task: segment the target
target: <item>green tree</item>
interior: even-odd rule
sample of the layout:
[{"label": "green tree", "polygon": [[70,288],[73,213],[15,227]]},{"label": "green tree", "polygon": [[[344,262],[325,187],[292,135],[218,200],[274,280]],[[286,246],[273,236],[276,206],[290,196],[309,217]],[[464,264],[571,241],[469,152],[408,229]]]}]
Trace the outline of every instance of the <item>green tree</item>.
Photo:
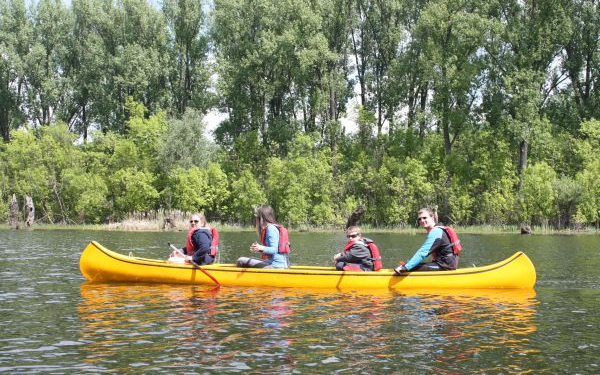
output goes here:
[{"label": "green tree", "polygon": [[166,199],[172,202],[173,207],[187,212],[194,211],[203,211],[209,220],[226,218],[228,213],[228,203],[230,195],[228,178],[218,164],[214,163],[209,163],[207,168],[200,168],[195,166],[187,170],[180,168],[175,168],[171,173],[168,186],[163,193],[167,198]]},{"label": "green tree", "polygon": [[430,76],[432,91],[432,112],[437,120],[443,136],[445,156],[451,154],[453,144],[469,121],[473,105],[482,85],[480,76],[484,68],[481,49],[489,35],[489,30],[493,30],[495,25],[480,9],[485,9],[485,5],[478,1],[435,0],[426,4],[420,15],[414,30],[416,42],[421,44],[424,57],[421,62],[427,65],[426,70]]},{"label": "green tree", "polygon": [[521,204],[522,214],[522,219],[528,223],[540,223],[547,225],[548,219],[555,214],[556,206],[556,199],[553,184],[556,179],[556,173],[548,164],[541,162],[532,166],[525,171],[522,188],[523,200]]},{"label": "green tree", "polygon": [[103,132],[110,130],[123,134],[129,115],[125,104],[129,97],[140,103],[153,115],[163,110],[168,111],[171,98],[167,83],[167,71],[163,68],[170,65],[167,50],[167,33],[166,22],[162,13],[145,0],[124,0],[116,3],[110,2],[102,2],[102,12],[98,13],[97,33],[101,37],[104,47],[104,74],[97,102],[98,121]]},{"label": "green tree", "polygon": [[600,225],[600,159],[596,159],[587,165],[585,169],[577,175],[576,179],[577,183],[581,186],[582,194],[581,200],[577,207],[576,221],[582,223],[596,223],[597,227]]},{"label": "green tree", "polygon": [[133,101],[130,96],[126,102],[126,107],[130,114],[130,118],[126,122],[126,127],[128,131],[128,135],[127,140],[132,141],[139,153],[139,159],[137,163],[141,170],[157,172],[157,159],[159,152],[163,147],[163,143],[164,135],[167,129],[166,124],[166,120],[164,112],[159,112],[147,118],[145,116],[146,108],[140,103]]},{"label": "green tree", "polygon": [[[43,150],[40,144],[36,138],[31,132],[21,131],[12,131],[11,141],[5,145],[4,154],[6,163],[3,171],[8,178],[8,187],[6,192],[9,197],[14,193],[20,199],[26,195],[32,196],[36,205],[41,202],[50,200],[51,196],[51,191],[48,185],[48,181],[50,180],[48,171],[42,163],[34,162],[42,159],[43,155]],[[48,219],[53,220],[52,212]]]},{"label": "green tree", "polygon": [[142,212],[147,212],[157,209],[160,195],[154,186],[156,177],[152,173],[141,171],[131,168],[119,169],[109,177],[109,193],[113,201],[113,214],[118,218],[123,218],[127,213]]},{"label": "green tree", "polygon": [[204,210],[207,217],[212,220],[225,217],[228,212],[227,203],[230,195],[228,177],[218,163],[209,163],[206,173],[208,184],[204,193],[206,197],[207,204]]},{"label": "green tree", "polygon": [[[569,76],[569,83],[565,91],[569,92],[569,98],[576,108],[577,119],[576,123],[594,118],[600,118],[600,99],[595,82],[600,79],[600,58],[598,51],[600,40],[600,9],[596,0],[574,0],[564,3],[566,14],[571,18],[572,32],[568,41],[564,46],[565,57],[562,62],[564,71]],[[568,127],[573,133],[577,128]]]},{"label": "green tree", "polygon": [[558,228],[569,227],[576,212],[577,206],[581,201],[583,193],[582,187],[573,179],[569,177],[563,176],[554,181],[553,184],[554,195],[556,196],[557,223],[556,224]]},{"label": "green tree", "polygon": [[239,223],[248,224],[252,223],[253,219],[251,213],[253,207],[257,204],[266,204],[267,202],[266,196],[259,183],[250,170],[244,170],[239,177],[232,180],[231,185],[231,203],[230,218]]},{"label": "green tree", "polygon": [[554,85],[546,85],[545,81],[554,78],[549,73],[555,57],[569,38],[572,26],[563,3],[552,0],[546,0],[534,3],[528,2],[500,1],[492,3],[489,8],[491,16],[499,20],[502,27],[499,35],[493,35],[492,42],[486,44],[490,67],[488,87],[489,91],[490,107],[495,110],[488,118],[492,126],[502,127],[506,131],[502,136],[511,140],[511,145],[518,155],[517,172],[521,183],[527,167],[531,144],[541,135],[548,132],[549,128],[543,113],[549,91],[554,89]]},{"label": "green tree", "polygon": [[195,166],[202,167],[206,167],[213,158],[216,151],[215,144],[204,135],[206,124],[199,111],[189,108],[181,119],[173,118],[166,120],[166,130],[163,134],[163,138],[160,143],[163,146],[157,150],[158,156],[158,163],[161,170],[166,172],[175,167],[188,168]]},{"label": "green tree", "polygon": [[583,161],[583,170],[577,174],[575,180],[581,188],[582,193],[581,198],[577,206],[576,221],[582,223],[586,222],[591,223],[595,222],[597,226],[600,225],[600,157],[597,150],[600,149],[600,120],[591,120],[581,123],[580,135],[585,139],[578,144],[578,153],[581,157]]},{"label": "green tree", "polygon": [[66,84],[66,79],[63,73],[67,52],[66,47],[73,21],[72,15],[60,0],[40,0],[34,9],[33,16],[33,43],[26,58],[27,92],[27,104],[30,120],[38,125],[49,125],[55,121],[57,110],[65,102]]},{"label": "green tree", "polygon": [[163,2],[162,9],[166,19],[169,31],[169,52],[173,67],[169,75],[169,79],[175,110],[178,115],[185,114],[189,106],[204,113],[213,103],[213,96],[210,92],[210,73],[208,65],[208,39],[205,34],[206,26],[205,17],[202,7],[203,2],[195,0],[168,0]]},{"label": "green tree", "polygon": [[360,91],[360,106],[376,115],[375,123],[378,137],[382,134],[383,125],[387,122],[390,126],[390,134],[394,131],[396,112],[399,103],[396,80],[393,70],[398,67],[398,60],[400,52],[399,45],[406,40],[405,31],[406,25],[404,21],[410,4],[398,0],[384,2],[359,0],[351,2],[354,7],[354,20],[351,31],[351,49],[354,59]]},{"label": "green tree", "polygon": [[68,210],[78,222],[90,223],[101,223],[105,221],[109,214],[108,187],[103,176],[75,169],[68,169],[63,172],[63,185],[62,194]]},{"label": "green tree", "polygon": [[4,142],[8,142],[10,138],[10,130],[15,129],[24,122],[25,114],[21,109],[25,99],[25,59],[32,43],[32,25],[28,18],[24,0],[10,0],[0,2],[0,133]]},{"label": "green tree", "polygon": [[285,159],[270,157],[266,180],[266,192],[268,201],[274,208],[278,214],[278,218],[289,225],[308,224],[327,224],[340,221],[335,212],[337,211],[330,193],[336,190],[328,154],[314,150],[314,140],[305,135],[300,135],[295,140],[289,157]]},{"label": "green tree", "polygon": [[101,2],[90,0],[72,0],[71,7],[74,21],[71,35],[66,42],[66,57],[64,67],[67,91],[64,105],[59,108],[59,116],[61,120],[68,124],[71,130],[81,135],[84,141],[88,141],[90,127],[103,118],[102,111],[108,109],[100,107],[104,100],[104,91],[102,82],[105,82],[109,72],[104,43],[102,36],[98,32],[107,16]]}]

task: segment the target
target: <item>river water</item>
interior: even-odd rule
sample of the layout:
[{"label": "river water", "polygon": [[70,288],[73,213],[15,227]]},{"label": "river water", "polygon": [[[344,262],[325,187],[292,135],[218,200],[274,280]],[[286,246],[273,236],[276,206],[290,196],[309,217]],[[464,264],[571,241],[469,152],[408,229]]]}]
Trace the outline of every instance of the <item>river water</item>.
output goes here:
[{"label": "river water", "polygon": [[[600,374],[600,271],[600,236],[461,235],[464,248],[460,266],[483,265],[502,260],[518,250],[526,252],[536,266],[538,280],[534,291],[440,292],[433,289],[425,293],[316,291],[312,290],[137,284],[88,284],[79,271],[79,255],[89,241],[96,240],[111,250],[157,259],[168,255],[167,242],[183,245],[185,233],[135,233],[56,230],[14,231],[0,229],[0,374],[210,374],[215,373],[360,374],[526,374]],[[293,264],[330,265],[332,255],[344,246],[344,235],[291,233]],[[371,234],[382,250],[384,266],[393,267],[400,259],[407,260],[421,243],[424,235]],[[253,233],[225,233],[221,235],[222,262],[232,262],[241,255],[249,255],[248,245],[256,239]]]}]

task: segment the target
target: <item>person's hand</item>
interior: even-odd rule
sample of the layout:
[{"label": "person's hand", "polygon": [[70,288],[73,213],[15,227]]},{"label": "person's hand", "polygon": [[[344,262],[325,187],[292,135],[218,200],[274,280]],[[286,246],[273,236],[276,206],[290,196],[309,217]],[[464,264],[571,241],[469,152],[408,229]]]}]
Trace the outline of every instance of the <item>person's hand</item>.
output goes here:
[{"label": "person's hand", "polygon": [[255,242],[250,247],[250,251],[255,252],[262,252],[264,248],[264,246],[259,244]]},{"label": "person's hand", "polygon": [[397,267],[394,270],[394,271],[397,275],[401,275],[403,271],[407,271],[406,267],[403,265],[401,265]]},{"label": "person's hand", "polygon": [[336,261],[340,258],[342,254],[340,253],[338,253],[334,255],[333,260]]}]

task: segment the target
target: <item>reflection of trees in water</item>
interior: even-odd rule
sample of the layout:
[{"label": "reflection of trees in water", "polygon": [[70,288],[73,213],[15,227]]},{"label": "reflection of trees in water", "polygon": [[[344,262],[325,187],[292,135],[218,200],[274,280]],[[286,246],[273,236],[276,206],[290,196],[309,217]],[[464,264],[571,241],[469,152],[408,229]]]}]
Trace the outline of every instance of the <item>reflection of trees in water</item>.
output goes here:
[{"label": "reflection of trees in water", "polygon": [[[111,360],[121,364],[139,361],[153,363],[154,368],[181,368],[198,366],[206,370],[231,370],[327,372],[344,370],[389,373],[403,365],[406,370],[454,373],[467,369],[471,372],[491,371],[497,363],[507,363],[507,355],[513,365],[524,367],[531,350],[527,337],[536,330],[534,318],[537,301],[533,291],[516,293],[467,291],[458,295],[401,294],[386,291],[370,293],[260,288],[221,288],[181,286],[128,286],[83,284],[81,290],[83,301],[78,307],[82,323],[82,339],[89,343],[86,347],[86,361],[97,365]],[[504,367],[503,372],[518,372]]]},{"label": "reflection of trees in water", "polygon": [[[535,316],[537,302],[534,291],[485,291],[467,294],[418,296],[405,296],[399,319],[405,319],[395,327],[403,331],[402,336],[411,338],[410,350],[401,357],[408,363],[415,362],[435,373],[480,373],[499,370],[503,373],[521,373],[530,366],[527,355],[540,353],[530,346],[529,336],[536,331]],[[506,364],[500,369],[496,368],[498,363]]]}]

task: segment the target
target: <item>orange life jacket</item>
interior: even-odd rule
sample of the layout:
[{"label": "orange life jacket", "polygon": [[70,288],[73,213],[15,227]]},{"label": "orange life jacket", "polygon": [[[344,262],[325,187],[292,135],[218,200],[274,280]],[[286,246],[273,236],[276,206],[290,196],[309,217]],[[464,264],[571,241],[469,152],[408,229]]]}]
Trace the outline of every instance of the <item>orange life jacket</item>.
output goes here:
[{"label": "orange life jacket", "polygon": [[[371,239],[367,238],[361,238],[363,239],[355,242],[351,240],[348,241],[344,249],[345,252],[349,252],[353,244],[360,241],[368,248],[371,254],[371,258],[370,258],[373,262],[374,271],[378,271],[382,269],[383,265],[381,255],[380,257],[380,252],[377,246]],[[362,269],[356,269],[352,268],[347,270],[355,270],[359,271]],[[343,268],[346,270],[346,267]]]},{"label": "orange life jacket", "polygon": [[211,240],[211,247],[210,254],[213,258],[216,257],[218,251],[219,239],[219,233],[215,227],[211,227],[210,230],[212,239]]},{"label": "orange life jacket", "polygon": [[[290,252],[291,245],[289,241],[289,234],[286,228],[278,224],[272,224],[277,228],[279,232],[279,236],[278,253],[282,254],[286,254]],[[266,227],[261,229],[261,233],[260,240],[262,245],[266,247]],[[269,259],[269,254],[262,254],[260,259]]]},{"label": "orange life jacket", "polygon": [[214,257],[216,256],[218,249],[219,238],[219,234],[216,228],[211,227],[209,228],[191,228],[188,232],[186,246],[186,255],[192,256],[194,253],[194,248],[192,240],[193,235],[197,230],[201,230],[206,231],[211,239],[210,255]]}]

